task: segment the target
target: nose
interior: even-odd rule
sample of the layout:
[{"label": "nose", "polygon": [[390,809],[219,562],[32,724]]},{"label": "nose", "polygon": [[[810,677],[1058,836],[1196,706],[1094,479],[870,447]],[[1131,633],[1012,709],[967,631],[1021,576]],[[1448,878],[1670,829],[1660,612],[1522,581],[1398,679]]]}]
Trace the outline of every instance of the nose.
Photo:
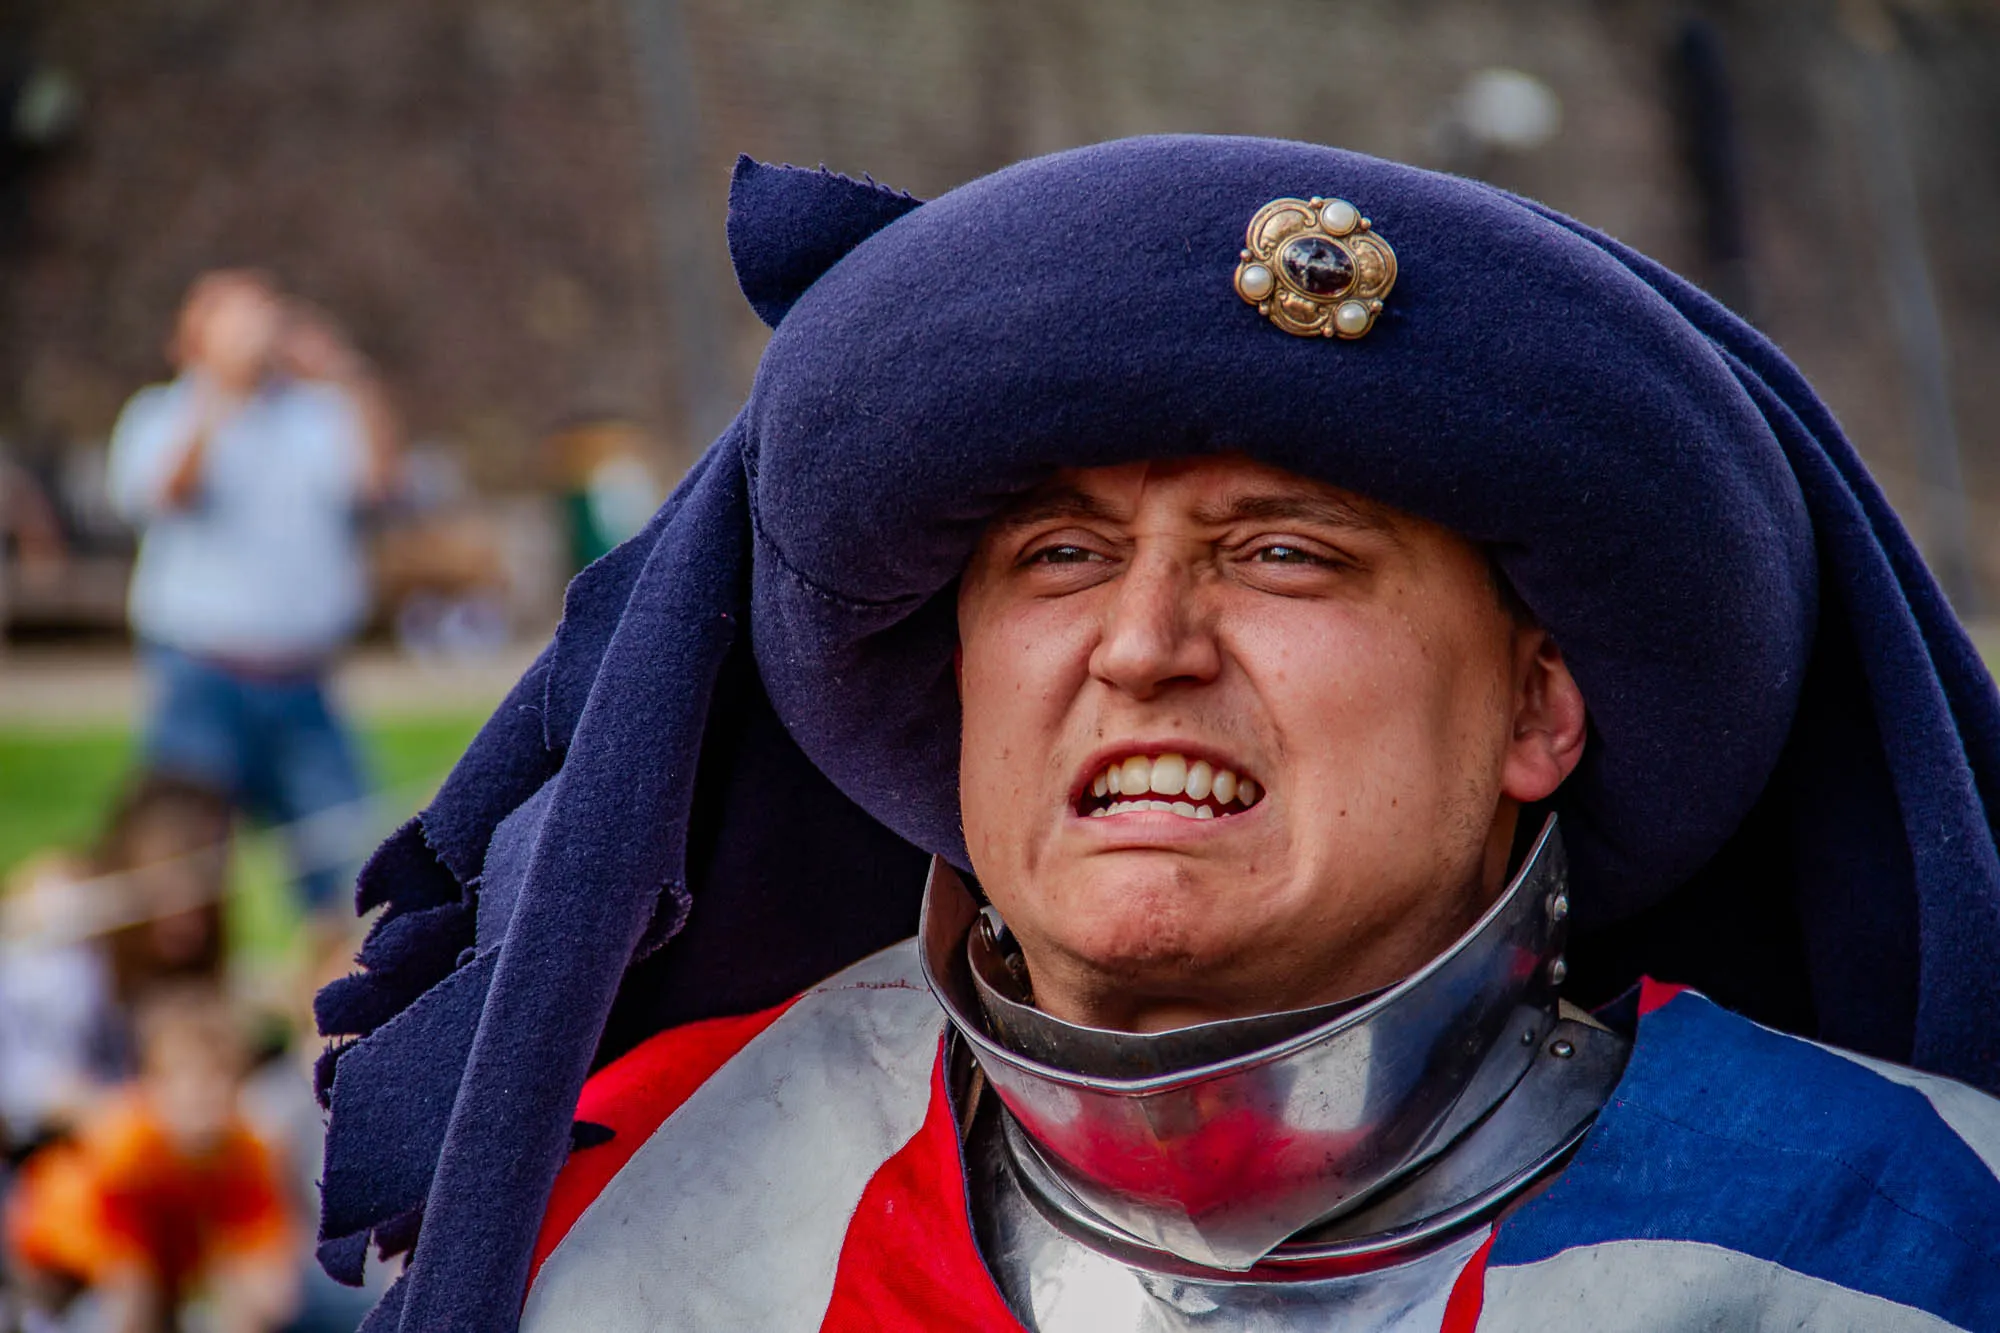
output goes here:
[{"label": "nose", "polygon": [[1135,699],[1150,699],[1172,686],[1212,681],[1220,670],[1221,652],[1196,568],[1167,551],[1154,551],[1135,560],[1118,580],[1105,610],[1101,635],[1090,659],[1092,675]]}]

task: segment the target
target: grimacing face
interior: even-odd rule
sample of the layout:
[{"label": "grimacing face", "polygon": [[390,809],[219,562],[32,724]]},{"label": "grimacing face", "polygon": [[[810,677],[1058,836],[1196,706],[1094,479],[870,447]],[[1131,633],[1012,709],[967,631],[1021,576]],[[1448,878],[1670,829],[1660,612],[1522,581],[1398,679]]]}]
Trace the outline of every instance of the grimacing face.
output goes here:
[{"label": "grimacing face", "polygon": [[1020,941],[1039,1006],[1067,1021],[1142,1032],[1329,1001],[1402,979],[1460,935],[1502,888],[1520,804],[1548,797],[1581,758],[1585,705],[1552,639],[1505,607],[1483,552],[1447,529],[1241,456],[1065,471],[991,522],[962,579],[958,605],[962,712],[961,800],[970,859],[982,886]]}]

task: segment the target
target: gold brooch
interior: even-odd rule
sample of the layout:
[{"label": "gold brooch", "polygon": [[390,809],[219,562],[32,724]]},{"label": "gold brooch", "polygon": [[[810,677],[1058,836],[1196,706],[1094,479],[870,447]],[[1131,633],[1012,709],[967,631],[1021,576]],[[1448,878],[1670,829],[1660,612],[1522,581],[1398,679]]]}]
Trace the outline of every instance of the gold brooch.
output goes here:
[{"label": "gold brooch", "polygon": [[1342,199],[1277,199],[1260,208],[1250,222],[1235,279],[1237,293],[1280,328],[1295,335],[1358,338],[1369,332],[1397,275],[1395,253],[1354,206]]}]

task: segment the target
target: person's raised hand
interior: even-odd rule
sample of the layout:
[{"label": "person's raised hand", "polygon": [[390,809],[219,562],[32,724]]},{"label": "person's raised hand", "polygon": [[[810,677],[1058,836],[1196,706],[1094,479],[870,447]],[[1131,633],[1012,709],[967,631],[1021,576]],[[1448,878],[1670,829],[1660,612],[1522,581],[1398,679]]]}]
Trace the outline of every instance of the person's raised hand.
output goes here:
[{"label": "person's raised hand", "polygon": [[348,383],[364,378],[368,371],[367,362],[333,318],[309,303],[294,299],[287,302],[276,352],[277,365],[286,373],[299,378]]}]

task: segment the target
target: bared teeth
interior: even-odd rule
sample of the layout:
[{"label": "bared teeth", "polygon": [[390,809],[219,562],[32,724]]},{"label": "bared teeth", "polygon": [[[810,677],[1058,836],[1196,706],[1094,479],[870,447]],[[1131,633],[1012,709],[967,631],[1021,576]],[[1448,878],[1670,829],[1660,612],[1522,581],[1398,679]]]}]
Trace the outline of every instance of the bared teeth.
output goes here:
[{"label": "bared teeth", "polygon": [[1207,761],[1197,760],[1187,768],[1184,790],[1186,795],[1196,801],[1205,800],[1211,793],[1214,774],[1212,767]]},{"label": "bared teeth", "polygon": [[[1134,755],[1109,765],[1091,779],[1089,798],[1106,803],[1085,813],[1095,816],[1146,811],[1170,812],[1196,820],[1231,813],[1231,805],[1245,810],[1259,803],[1264,792],[1259,783],[1227,769],[1217,769],[1206,760],[1189,761],[1180,753],[1168,752],[1154,756]],[[1184,797],[1179,800],[1135,799],[1150,794],[1162,797]]]}]

